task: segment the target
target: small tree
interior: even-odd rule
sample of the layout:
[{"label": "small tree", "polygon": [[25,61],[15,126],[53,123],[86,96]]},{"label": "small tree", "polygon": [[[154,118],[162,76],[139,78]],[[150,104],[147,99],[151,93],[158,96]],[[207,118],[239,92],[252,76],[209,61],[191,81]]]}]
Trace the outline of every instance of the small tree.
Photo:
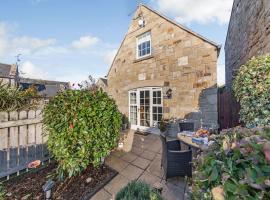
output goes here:
[{"label": "small tree", "polygon": [[233,83],[233,87],[234,93],[241,106],[240,113],[241,120],[246,123],[247,126],[270,126],[270,55],[265,55],[267,56],[262,56],[252,59],[244,65],[240,67],[239,71],[235,78]]},{"label": "small tree", "polygon": [[121,116],[113,99],[109,98],[107,94],[100,90],[66,90],[53,98],[44,109],[44,120],[45,128],[48,133],[48,147],[53,156],[58,162],[58,171],[61,178],[66,174],[70,177],[86,169],[89,164],[92,163],[96,166],[100,164],[101,158],[107,156],[112,149],[117,145],[121,124]]}]

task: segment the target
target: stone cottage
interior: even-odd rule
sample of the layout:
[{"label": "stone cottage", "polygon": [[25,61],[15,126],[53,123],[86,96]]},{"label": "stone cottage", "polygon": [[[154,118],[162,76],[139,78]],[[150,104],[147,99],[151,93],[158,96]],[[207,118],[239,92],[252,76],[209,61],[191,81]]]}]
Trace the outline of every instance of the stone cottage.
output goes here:
[{"label": "stone cottage", "polygon": [[233,77],[240,67],[253,57],[270,53],[270,1],[268,0],[246,1],[248,0],[235,0],[233,5],[232,12],[227,35],[225,46],[225,60],[226,82],[226,88],[229,94],[229,102],[230,108],[228,108],[230,113],[229,120],[230,118],[229,126],[232,127],[238,124],[239,118],[238,114],[240,106],[238,104],[232,94],[232,85]]},{"label": "stone cottage", "polygon": [[219,54],[220,46],[213,42],[144,5],[139,5],[135,13],[128,30],[114,59],[107,75],[106,87],[106,91],[115,99],[120,111],[128,116],[132,129],[136,129],[144,130],[157,125],[163,119],[176,118],[190,121],[197,128],[201,126],[218,126],[217,101],[217,59]]}]

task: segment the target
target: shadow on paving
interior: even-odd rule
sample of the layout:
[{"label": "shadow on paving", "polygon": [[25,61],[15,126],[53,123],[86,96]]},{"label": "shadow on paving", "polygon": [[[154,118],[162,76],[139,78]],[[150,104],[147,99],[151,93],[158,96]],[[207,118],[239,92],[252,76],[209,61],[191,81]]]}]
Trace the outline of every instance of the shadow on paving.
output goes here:
[{"label": "shadow on paving", "polygon": [[150,134],[145,136],[134,134],[134,131],[130,130],[126,133],[126,139],[124,142],[124,151],[116,151],[112,152],[110,156],[106,158],[105,163],[120,173],[113,179],[91,199],[94,200],[107,200],[114,199],[116,193],[128,183],[132,180],[142,180],[146,182],[152,186],[159,184],[163,187],[162,194],[163,198],[167,200],[183,200],[184,187],[185,183],[184,178],[179,177],[170,179],[166,182],[163,177],[163,171],[160,166],[161,162],[161,155],[162,147],[161,142],[158,135]]}]

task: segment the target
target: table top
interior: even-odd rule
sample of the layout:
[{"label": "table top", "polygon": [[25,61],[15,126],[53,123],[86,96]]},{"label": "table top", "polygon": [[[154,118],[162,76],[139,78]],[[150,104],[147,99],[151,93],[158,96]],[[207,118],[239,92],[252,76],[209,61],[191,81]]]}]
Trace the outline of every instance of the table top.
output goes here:
[{"label": "table top", "polygon": [[203,150],[207,148],[207,145],[201,144],[199,144],[192,142],[192,137],[186,136],[181,133],[178,133],[177,136],[180,141],[193,148],[194,148],[198,149]]}]

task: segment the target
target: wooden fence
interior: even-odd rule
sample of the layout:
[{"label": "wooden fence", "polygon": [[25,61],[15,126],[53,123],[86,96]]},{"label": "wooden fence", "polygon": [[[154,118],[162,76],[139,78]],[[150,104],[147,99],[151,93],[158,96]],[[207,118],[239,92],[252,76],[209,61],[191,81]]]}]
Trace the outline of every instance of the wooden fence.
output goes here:
[{"label": "wooden fence", "polygon": [[42,115],[41,110],[32,110],[28,111],[0,112],[0,178],[7,177],[8,179],[11,174],[19,174],[21,170],[27,169],[28,163],[32,161],[37,160],[45,161],[49,159],[49,154],[46,145],[47,137],[43,134],[42,121]]}]

